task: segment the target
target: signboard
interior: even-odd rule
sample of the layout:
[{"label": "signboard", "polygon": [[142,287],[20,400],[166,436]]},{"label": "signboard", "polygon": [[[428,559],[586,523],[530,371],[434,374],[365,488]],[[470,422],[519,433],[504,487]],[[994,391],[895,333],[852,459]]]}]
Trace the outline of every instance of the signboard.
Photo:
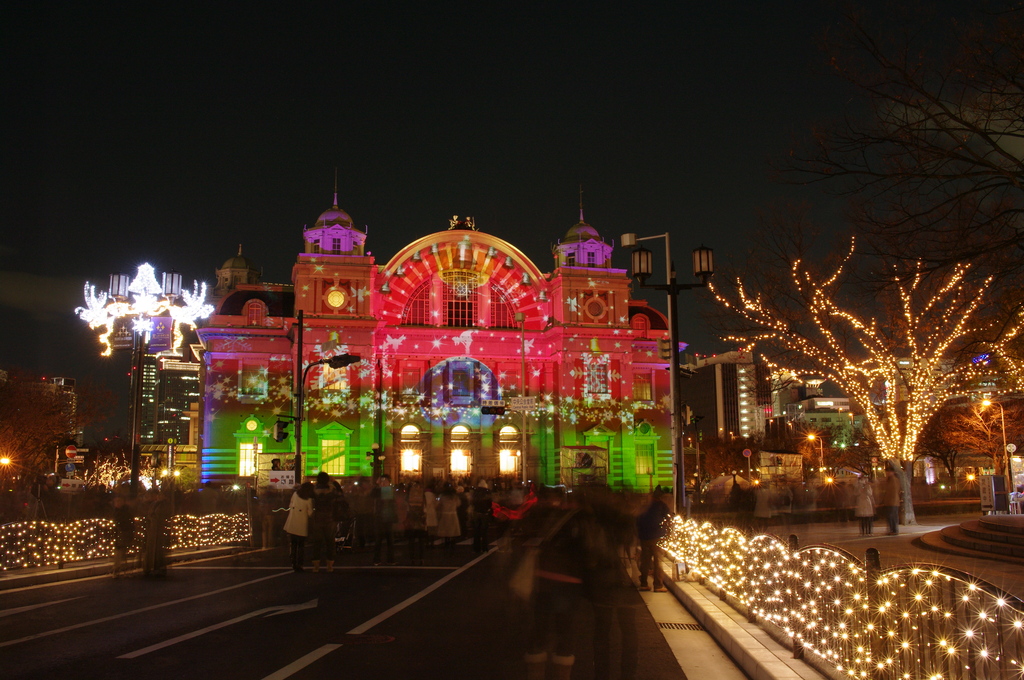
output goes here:
[{"label": "signboard", "polygon": [[286,470],[284,471],[269,471],[268,476],[268,487],[276,489],[292,489],[295,485],[295,474],[294,470]]},{"label": "signboard", "polygon": [[983,475],[978,477],[978,483],[982,512],[989,512],[1006,511],[1008,507],[1007,504],[1007,496],[1005,486],[1005,477],[993,475]]},{"label": "signboard", "polygon": [[157,353],[163,351],[169,351],[173,346],[173,332],[174,322],[171,317],[154,317],[152,320],[153,324],[150,336],[148,349],[150,353]]},{"label": "signboard", "polygon": [[485,399],[481,401],[481,407],[504,407],[506,403],[502,400],[498,399]]},{"label": "signboard", "polygon": [[63,479],[60,483],[59,490],[62,492],[74,492],[81,491],[85,486],[85,481],[80,479]]},{"label": "signboard", "polygon": [[513,410],[522,411],[536,409],[536,397],[511,397],[509,400],[509,407]]},{"label": "signboard", "polygon": [[109,340],[113,350],[132,349],[134,337],[132,328],[130,324],[131,320],[127,317],[117,317],[113,323],[113,329]]}]

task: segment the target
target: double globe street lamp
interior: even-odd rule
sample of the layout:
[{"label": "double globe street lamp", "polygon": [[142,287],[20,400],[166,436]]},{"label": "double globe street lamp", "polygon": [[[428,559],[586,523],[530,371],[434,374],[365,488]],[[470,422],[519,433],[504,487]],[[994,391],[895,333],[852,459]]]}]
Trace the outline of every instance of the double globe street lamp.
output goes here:
[{"label": "double globe street lamp", "polygon": [[[685,467],[683,459],[683,437],[682,406],[679,399],[680,389],[679,337],[677,300],[679,291],[706,287],[714,271],[712,249],[702,246],[693,250],[693,275],[701,280],[697,283],[685,284],[677,283],[671,255],[670,236],[667,232],[656,236],[640,237],[633,233],[627,233],[620,236],[623,247],[635,247],[631,255],[631,274],[641,288],[666,291],[668,307],[667,313],[670,336],[670,394],[672,427],[673,483],[676,512],[685,512],[687,507],[685,487]],[[665,253],[666,284],[647,285],[646,281],[653,274],[653,253],[644,247],[636,247],[639,242],[654,239],[665,239]]]}]

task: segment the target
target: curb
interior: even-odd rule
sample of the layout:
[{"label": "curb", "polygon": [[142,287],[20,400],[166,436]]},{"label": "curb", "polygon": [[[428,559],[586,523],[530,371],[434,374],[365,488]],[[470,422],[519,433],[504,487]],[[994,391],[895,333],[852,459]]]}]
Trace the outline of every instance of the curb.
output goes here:
[{"label": "curb", "polygon": [[[86,564],[58,568],[54,566],[35,569],[29,573],[7,572],[0,572],[0,591],[106,575],[110,575],[112,570],[112,559],[107,558],[100,560],[93,560]],[[199,550],[190,550],[186,552],[172,552],[167,555],[167,564],[183,563],[204,559],[248,552],[259,549],[236,546]],[[133,569],[129,574],[137,573],[138,569]]]},{"label": "curb", "polygon": [[801,660],[793,658],[792,651],[779,643],[757,625],[749,622],[742,615],[705,588],[685,580],[677,582],[666,577],[663,582],[668,589],[752,680],[822,680],[826,677]]}]

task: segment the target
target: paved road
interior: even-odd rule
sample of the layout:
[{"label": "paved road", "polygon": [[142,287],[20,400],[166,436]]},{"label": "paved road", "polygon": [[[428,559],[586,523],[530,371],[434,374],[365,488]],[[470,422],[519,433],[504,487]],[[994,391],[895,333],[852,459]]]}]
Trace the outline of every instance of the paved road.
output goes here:
[{"label": "paved road", "polygon": [[[115,580],[108,576],[8,590],[0,594],[0,666],[3,676],[28,680],[59,677],[168,679],[173,678],[260,678],[308,680],[326,678],[455,677],[509,679],[525,677],[521,657],[525,625],[523,613],[504,595],[502,554],[493,552],[478,558],[465,548],[453,559],[434,555],[426,567],[371,568],[368,553],[346,555],[336,573],[291,573],[282,549],[173,566],[166,579],[149,579],[138,576]],[[671,599],[670,594],[636,594],[640,612],[640,678],[656,680],[686,677],[644,599]],[[574,678],[593,678],[590,607],[584,607],[580,652]],[[706,637],[689,645],[718,652],[715,644]]]}]

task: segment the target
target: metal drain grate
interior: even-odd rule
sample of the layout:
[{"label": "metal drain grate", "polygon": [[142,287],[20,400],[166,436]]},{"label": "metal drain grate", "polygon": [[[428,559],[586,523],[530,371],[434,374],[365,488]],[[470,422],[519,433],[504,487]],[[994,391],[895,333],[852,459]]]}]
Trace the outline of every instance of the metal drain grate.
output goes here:
[{"label": "metal drain grate", "polygon": [[698,623],[674,623],[658,622],[658,627],[665,629],[698,631],[702,631],[705,629]]}]

